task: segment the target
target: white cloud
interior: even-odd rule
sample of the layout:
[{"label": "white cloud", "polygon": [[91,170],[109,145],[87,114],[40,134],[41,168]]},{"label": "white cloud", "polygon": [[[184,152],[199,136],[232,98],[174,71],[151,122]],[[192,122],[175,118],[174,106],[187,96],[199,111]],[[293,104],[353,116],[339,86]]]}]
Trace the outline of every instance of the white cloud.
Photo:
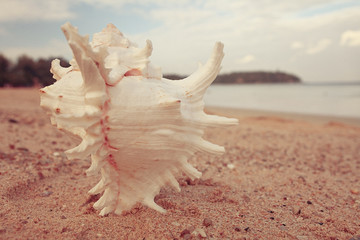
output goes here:
[{"label": "white cloud", "polygon": [[186,8],[174,9],[157,9],[153,10],[149,13],[152,18],[153,19],[162,21],[164,24],[173,27],[179,25],[184,25],[188,26],[189,24],[198,22],[208,18],[214,15],[214,13],[210,11],[206,10],[198,9],[191,7],[184,7]]},{"label": "white cloud", "polygon": [[318,53],[323,51],[331,45],[332,43],[331,39],[325,38],[320,40],[316,43],[316,44],[310,47],[306,50],[306,53],[310,55]]},{"label": "white cloud", "polygon": [[45,1],[41,0],[0,0],[0,22],[16,21],[20,20],[24,21],[31,20],[61,20],[73,18],[75,14],[69,10],[69,2],[66,0],[59,1],[55,0],[49,0]]},{"label": "white cloud", "polygon": [[254,55],[250,54],[247,55],[237,61],[238,63],[245,64],[255,61],[255,59],[256,59]]},{"label": "white cloud", "polygon": [[[282,16],[279,20],[279,24],[284,27],[290,29],[294,29],[300,31],[314,31],[317,29],[324,28],[328,26],[332,26],[333,31],[335,26],[347,22],[353,24],[358,21],[360,13],[360,6],[358,2],[357,4],[351,7],[335,9],[332,11],[325,12],[321,12],[316,13],[316,11],[309,15],[302,15],[303,12],[311,9],[313,4],[308,4],[301,9],[298,9],[298,11],[290,12],[287,14],[283,11]],[[332,1],[335,2],[341,3],[341,1]],[[332,6],[329,3],[327,7]],[[323,3],[325,6],[326,7],[326,3]]]},{"label": "white cloud", "polygon": [[[308,66],[316,59],[322,64],[326,64],[329,60],[328,53],[342,54],[346,49],[332,43],[331,39],[338,39],[341,35],[340,44],[344,46],[358,46],[358,35],[345,30],[359,29],[360,3],[356,0],[304,0],[300,1],[274,0],[241,1],[233,0],[110,0],[62,0],[61,2],[53,0],[0,0],[0,22],[15,20],[55,20],[68,19],[76,16],[78,6],[89,5],[97,9],[101,9],[101,14],[108,13],[105,20],[121,21],[122,26],[133,29],[130,39],[143,46],[146,39],[151,39],[154,47],[152,59],[153,63],[162,67],[164,72],[172,72],[187,74],[196,69],[198,61],[205,62],[209,56],[215,41],[222,41],[225,45],[224,52],[223,71],[239,71],[239,63],[252,63],[244,66],[244,69],[251,67],[259,69],[284,69],[298,73],[305,79],[311,74]],[[47,52],[53,55],[63,53],[50,44],[40,48],[12,48],[6,52],[20,54],[23,50],[35,56]],[[84,18],[76,20],[80,31],[86,33],[92,34],[92,26],[87,22],[91,17],[82,12]],[[338,75],[325,71],[328,75],[334,78],[344,76],[344,62],[326,66],[332,68]],[[96,24],[106,26],[101,17],[96,17]],[[349,51],[351,55],[349,59],[358,59],[355,51]],[[63,51],[69,51],[65,41],[61,40],[64,46]],[[297,61],[288,61],[295,53]],[[304,67],[300,72],[296,72],[302,63]],[[317,58],[309,58],[313,54],[317,54]],[[125,15],[131,15],[128,22]],[[359,72],[353,71],[359,76]],[[2,44],[1,48],[7,47]]]},{"label": "white cloud", "polygon": [[353,47],[360,46],[360,30],[356,31],[352,30],[348,30],[344,32],[343,32],[341,36],[340,45],[344,46],[348,46]]},{"label": "white cloud", "polygon": [[299,41],[296,41],[292,43],[290,47],[293,49],[299,49],[304,48],[304,44],[303,43]]},{"label": "white cloud", "polygon": [[[155,20],[159,23],[154,29],[136,35],[141,38],[140,44],[147,38],[151,39],[154,43],[153,62],[163,68],[164,72],[172,72],[189,73],[196,68],[197,61],[206,61],[214,42],[221,41],[225,44],[223,66],[223,72],[239,71],[239,65],[244,64],[240,68],[245,70],[249,68],[258,69],[283,69],[298,74],[304,79],[315,79],[315,70],[309,70],[307,65],[321,58],[321,64],[325,64],[329,61],[328,57],[329,49],[333,52],[341,54],[331,39],[336,39],[344,30],[358,26],[358,17],[360,13],[360,5],[344,7],[338,9],[333,5],[347,3],[341,0],[322,0],[286,1],[263,0],[255,1],[236,1],[232,0],[216,1],[198,1],[194,4],[181,4],[173,5],[169,2],[164,8],[152,7],[143,11],[143,15]],[[334,64],[333,68],[336,74],[327,72],[323,79],[338,78],[345,78],[349,73],[344,73],[342,63]],[[296,51],[296,61],[289,61],[293,56]],[[245,56],[249,51],[255,58]],[[310,15],[301,15],[301,13],[311,11]],[[317,58],[310,58],[307,56],[316,54]],[[326,6],[330,6],[328,12]],[[291,42],[292,38],[297,41]]]}]

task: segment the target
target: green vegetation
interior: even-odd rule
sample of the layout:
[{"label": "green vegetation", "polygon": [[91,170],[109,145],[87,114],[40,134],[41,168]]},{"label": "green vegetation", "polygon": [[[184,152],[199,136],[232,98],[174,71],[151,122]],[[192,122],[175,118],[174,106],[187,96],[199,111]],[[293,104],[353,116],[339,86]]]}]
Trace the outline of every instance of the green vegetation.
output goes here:
[{"label": "green vegetation", "polygon": [[[50,73],[51,61],[56,58],[56,57],[42,58],[35,60],[25,55],[19,57],[15,63],[12,62],[0,53],[0,87],[8,86],[17,87],[29,87],[37,85],[44,86],[50,85],[55,81]],[[295,75],[277,71],[273,72],[255,71],[257,72],[236,72],[228,74],[221,74],[215,79],[214,83],[231,84],[254,83],[297,83],[302,81]],[[184,78],[185,76],[174,74],[165,74],[164,77],[166,78],[175,80]],[[57,58],[61,60],[61,66],[67,67],[69,62],[59,56]]]}]

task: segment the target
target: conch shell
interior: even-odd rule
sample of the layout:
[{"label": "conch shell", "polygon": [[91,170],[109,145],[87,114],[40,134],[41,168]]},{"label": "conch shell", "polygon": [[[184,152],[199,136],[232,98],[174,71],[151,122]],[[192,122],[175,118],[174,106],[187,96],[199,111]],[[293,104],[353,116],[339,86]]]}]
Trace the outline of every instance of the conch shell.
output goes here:
[{"label": "conch shell", "polygon": [[59,128],[80,137],[82,141],[78,146],[65,152],[69,159],[85,158],[91,155],[91,167],[85,172],[89,175],[101,174],[101,181],[88,192],[92,194],[104,193],[94,205],[94,209],[101,210],[100,215],[111,213],[120,214],[125,210],[130,210],[137,201],[160,212],[166,211],[154,202],[154,198],[165,184],[170,184],[180,192],[180,187],[174,176],[181,171],[192,179],[199,178],[202,174],[188,163],[187,159],[197,151],[213,154],[224,154],[224,148],[202,139],[204,128],[208,126],[220,126],[237,124],[237,120],[223,117],[205,114],[203,110],[204,105],[203,98],[205,91],[218,74],[223,56],[223,44],[219,42],[215,45],[211,58],[193,74],[185,79],[176,81],[162,78],[161,68],[153,67],[149,60],[152,50],[152,43],[148,40],[144,48],[139,48],[125,37],[114,25],[110,24],[101,32],[94,34],[93,39],[89,44],[89,37],[79,35],[77,29],[67,22],[62,28],[74,55],[74,59],[70,61],[71,66],[67,68],[61,67],[57,59],[53,60],[51,70],[56,81],[53,85],[41,89],[41,106],[51,115],[51,122]]}]

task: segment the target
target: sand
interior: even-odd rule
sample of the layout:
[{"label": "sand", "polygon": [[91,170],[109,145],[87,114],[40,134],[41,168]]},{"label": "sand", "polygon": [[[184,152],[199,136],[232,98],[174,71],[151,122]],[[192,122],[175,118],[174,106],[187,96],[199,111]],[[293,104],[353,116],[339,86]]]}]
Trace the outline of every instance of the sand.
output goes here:
[{"label": "sand", "polygon": [[69,161],[62,152],[74,146],[72,139],[51,125],[48,117],[39,107],[39,98],[37,89],[0,89],[0,223],[0,239],[300,239],[360,239],[360,128],[356,121],[352,124],[345,120],[325,118],[318,122],[315,118],[305,118],[258,112],[251,113],[234,110],[208,109],[209,113],[218,113],[239,118],[239,126],[217,129],[209,129],[206,133],[206,138],[215,143],[225,146],[227,153],[219,157],[197,154],[189,161],[204,174],[200,180],[192,181],[181,175],[177,176],[182,189],[179,193],[168,187],[163,188],[155,201],[168,211],[165,215],[140,205],[119,216],[112,214],[102,217],[91,206],[100,196],[90,196],[87,192],[99,179],[85,176],[85,171],[90,165],[89,159]]}]

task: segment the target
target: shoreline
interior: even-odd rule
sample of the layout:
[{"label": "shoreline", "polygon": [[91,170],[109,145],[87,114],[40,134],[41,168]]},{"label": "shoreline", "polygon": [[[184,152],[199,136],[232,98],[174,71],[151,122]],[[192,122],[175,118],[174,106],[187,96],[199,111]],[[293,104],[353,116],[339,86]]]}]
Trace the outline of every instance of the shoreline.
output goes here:
[{"label": "shoreline", "polygon": [[[319,124],[334,123],[340,123],[360,127],[360,118],[345,117],[337,116],[320,115],[275,111],[259,110],[240,108],[223,107],[211,106],[205,106],[204,111],[211,114],[218,114],[229,117],[242,118],[276,117],[291,120],[301,120]],[[26,109],[30,107],[34,110],[39,110],[41,113],[40,102],[39,88],[32,88],[0,88],[0,99],[2,100],[0,103],[0,107],[10,108],[19,110]],[[23,107],[24,103],[24,99],[27,103],[32,102],[31,106]]]},{"label": "shoreline", "polygon": [[308,121],[314,123],[322,124],[333,123],[341,123],[358,127],[360,127],[360,118],[344,117],[336,116],[320,115],[306,114],[289,112],[271,111],[262,110],[258,110],[239,108],[240,109],[235,108],[221,107],[209,106],[205,106],[205,112],[212,114],[218,114],[229,117],[242,118],[247,118],[270,117],[277,117],[286,119],[291,120],[299,120]]}]

